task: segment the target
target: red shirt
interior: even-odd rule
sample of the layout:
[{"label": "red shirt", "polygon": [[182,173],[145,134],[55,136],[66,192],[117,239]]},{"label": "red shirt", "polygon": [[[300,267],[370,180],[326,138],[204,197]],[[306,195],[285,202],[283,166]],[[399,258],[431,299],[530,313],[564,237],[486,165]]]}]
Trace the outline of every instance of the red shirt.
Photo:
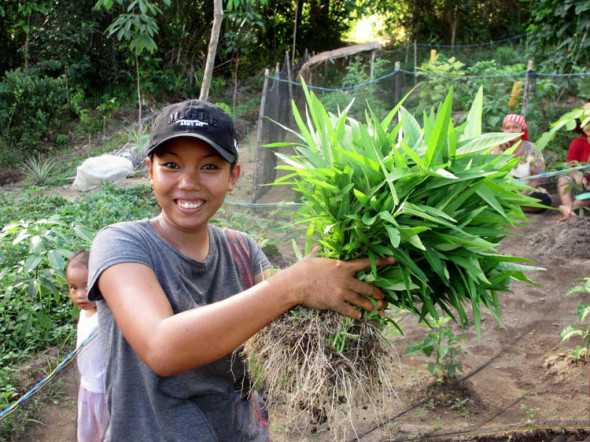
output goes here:
[{"label": "red shirt", "polygon": [[[587,137],[579,137],[572,140],[567,153],[567,162],[576,161],[582,163],[588,163],[590,158],[590,144],[587,139]],[[586,178],[590,180],[590,174],[586,174]]]}]

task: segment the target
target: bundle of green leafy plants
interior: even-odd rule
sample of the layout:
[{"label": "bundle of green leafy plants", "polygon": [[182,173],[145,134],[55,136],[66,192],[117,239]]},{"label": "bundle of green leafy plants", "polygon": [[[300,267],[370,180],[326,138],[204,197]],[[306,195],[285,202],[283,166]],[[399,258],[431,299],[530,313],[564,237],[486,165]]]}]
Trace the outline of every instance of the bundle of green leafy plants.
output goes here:
[{"label": "bundle of green leafy plants", "polygon": [[[302,200],[302,206],[294,218],[307,229],[306,252],[316,243],[321,244],[323,256],[344,260],[368,256],[372,267],[356,276],[381,288],[391,311],[406,311],[415,314],[419,323],[428,323],[429,318],[438,319],[442,313],[464,326],[474,323],[479,337],[481,330],[481,308],[485,307],[500,322],[499,293],[509,291],[509,282],[514,279],[531,282],[525,275],[528,259],[504,255],[498,251],[499,242],[526,219],[521,207],[536,205],[535,200],[520,193],[528,187],[508,175],[519,159],[488,153],[493,147],[515,138],[515,134],[481,133],[483,91],[479,89],[465,123],[455,126],[452,117],[452,88],[438,108],[423,114],[423,125],[400,103],[381,121],[368,108],[365,124],[348,117],[346,108],[337,115],[329,114],[315,95],[304,88],[307,103],[305,119],[294,104],[292,108],[299,131],[291,131],[297,138],[294,155],[280,155],[288,174],[276,182],[292,186]],[[273,382],[280,386],[268,396],[284,397],[286,390],[298,398],[293,403],[313,404],[311,409],[321,409],[322,419],[331,419],[343,396],[351,406],[360,397],[367,397],[384,387],[384,374],[394,357],[390,346],[382,341],[383,319],[374,314],[361,321],[353,321],[330,312],[308,312],[301,307],[256,336],[247,349],[260,363],[254,367],[268,381],[277,367],[281,368]],[[363,392],[352,388],[342,393],[338,383],[353,376]],[[386,267],[375,266],[376,257],[395,256],[397,263]],[[392,316],[384,318],[399,328]],[[310,365],[310,360],[319,360],[315,368]],[[309,380],[322,378],[321,385]],[[471,320],[468,314],[467,304],[471,307]],[[317,341],[318,333],[326,337]],[[358,349],[369,345],[371,350]]]},{"label": "bundle of green leafy plants", "polygon": [[[480,331],[480,308],[485,305],[499,321],[498,293],[508,291],[512,278],[531,282],[523,273],[528,267],[518,263],[531,261],[518,257],[505,256],[498,252],[498,245],[512,227],[520,225],[526,218],[521,207],[535,205],[535,200],[520,193],[527,186],[508,175],[519,159],[488,153],[490,149],[515,137],[511,134],[481,132],[481,113],[483,97],[481,88],[474,101],[466,122],[455,128],[451,117],[452,89],[437,110],[423,115],[423,126],[399,103],[382,122],[368,111],[366,124],[347,118],[346,110],[338,116],[328,114],[314,94],[307,91],[307,120],[294,108],[295,117],[299,127],[297,154],[280,156],[286,165],[279,167],[292,172],[278,181],[292,186],[304,202],[297,214],[298,222],[307,224],[307,251],[315,240],[321,244],[324,256],[346,260],[367,256],[371,259],[372,269],[358,277],[383,288],[388,303],[416,314],[423,321],[429,313],[436,319],[438,307],[463,325],[470,323],[464,308],[465,303],[471,304],[475,325]],[[373,264],[378,256],[394,255],[398,264],[379,269]]]}]

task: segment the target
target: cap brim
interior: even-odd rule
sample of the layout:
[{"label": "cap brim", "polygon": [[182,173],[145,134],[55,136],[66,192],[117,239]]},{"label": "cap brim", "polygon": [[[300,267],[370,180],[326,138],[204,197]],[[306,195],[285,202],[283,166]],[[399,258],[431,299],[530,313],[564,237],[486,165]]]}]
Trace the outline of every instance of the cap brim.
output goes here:
[{"label": "cap brim", "polygon": [[181,138],[189,138],[198,139],[206,143],[219,154],[222,158],[230,163],[232,163],[236,160],[236,156],[228,152],[217,144],[207,137],[200,134],[190,133],[179,133],[168,137],[157,144],[148,147],[145,155],[149,156],[153,153],[165,143],[174,139]]}]

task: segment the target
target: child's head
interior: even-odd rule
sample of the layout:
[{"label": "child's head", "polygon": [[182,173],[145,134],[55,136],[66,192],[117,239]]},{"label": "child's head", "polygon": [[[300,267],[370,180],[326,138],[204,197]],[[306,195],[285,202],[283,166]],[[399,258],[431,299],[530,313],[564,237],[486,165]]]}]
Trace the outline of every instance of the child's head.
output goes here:
[{"label": "child's head", "polygon": [[87,294],[88,266],[89,256],[89,252],[85,250],[79,250],[73,254],[66,264],[66,278],[68,286],[68,293],[72,302],[83,310],[96,310],[96,302],[92,302],[88,301]]},{"label": "child's head", "polygon": [[156,118],[153,124],[150,143],[145,154],[149,157],[167,142],[171,140],[183,137],[197,139],[205,142],[220,156],[234,167],[238,160],[238,145],[237,136],[231,116],[221,108],[212,104],[198,100],[189,100],[171,105],[164,108]]}]

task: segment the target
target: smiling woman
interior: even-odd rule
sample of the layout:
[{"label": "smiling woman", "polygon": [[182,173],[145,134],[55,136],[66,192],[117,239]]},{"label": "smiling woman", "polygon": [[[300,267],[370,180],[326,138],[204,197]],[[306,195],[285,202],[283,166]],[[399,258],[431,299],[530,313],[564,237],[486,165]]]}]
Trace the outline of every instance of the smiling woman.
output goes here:
[{"label": "smiling woman", "polygon": [[[259,246],[247,234],[211,225],[209,221],[222,204],[228,191],[233,190],[240,175],[237,138],[231,117],[218,107],[195,99],[167,106],[155,120],[146,160],[150,181],[162,212],[154,218],[108,226],[97,234],[92,244],[89,275],[89,299],[98,302],[99,324],[106,348],[107,400],[111,418],[106,440],[140,439],[145,440],[188,440],[198,433],[201,440],[239,440],[266,441],[269,437],[268,416],[260,396],[252,390],[246,363],[236,351],[250,337],[293,306],[301,304],[314,309],[328,309],[353,318],[360,317],[359,308],[371,311],[383,308],[383,291],[354,277],[357,272],[371,266],[368,257],[347,262],[309,255],[294,265],[271,276],[269,262]],[[392,257],[372,261],[373,265],[393,264]]]}]

